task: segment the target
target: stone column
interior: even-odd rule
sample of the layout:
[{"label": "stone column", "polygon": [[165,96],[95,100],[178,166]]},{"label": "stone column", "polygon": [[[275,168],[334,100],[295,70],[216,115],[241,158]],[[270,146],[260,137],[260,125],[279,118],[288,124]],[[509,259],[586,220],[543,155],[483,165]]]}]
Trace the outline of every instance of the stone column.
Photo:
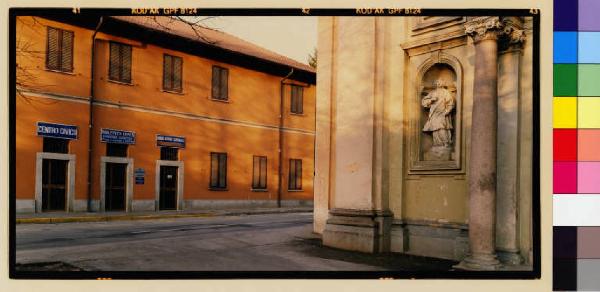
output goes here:
[{"label": "stone column", "polygon": [[520,110],[520,84],[521,76],[520,61],[523,48],[524,34],[520,17],[507,17],[503,19],[504,34],[499,44],[500,45],[498,73],[498,125],[497,144],[498,149],[497,158],[497,167],[498,179],[497,186],[496,249],[501,263],[513,265],[521,264],[523,260],[519,252],[519,228],[518,224],[519,200],[519,138],[519,129],[521,125]]},{"label": "stone column", "polygon": [[465,24],[466,33],[472,37],[475,48],[475,63],[471,133],[468,181],[469,189],[469,237],[470,251],[468,256],[456,267],[461,269],[478,270],[496,270],[501,266],[495,252],[496,184],[496,164],[497,104],[498,35],[502,26],[499,17],[474,17]]}]

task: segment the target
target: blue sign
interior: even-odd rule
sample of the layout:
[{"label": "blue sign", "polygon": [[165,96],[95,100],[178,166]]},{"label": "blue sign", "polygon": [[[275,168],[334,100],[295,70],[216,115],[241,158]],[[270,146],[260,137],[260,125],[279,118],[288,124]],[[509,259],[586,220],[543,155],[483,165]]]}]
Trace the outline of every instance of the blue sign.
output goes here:
[{"label": "blue sign", "polygon": [[144,184],[144,182],[145,172],[143,168],[137,168],[134,170],[135,184]]},{"label": "blue sign", "polygon": [[145,174],[145,170],[142,168],[136,168],[134,171],[135,176],[144,176]]},{"label": "blue sign", "polygon": [[56,124],[52,123],[42,122],[37,122],[37,135],[39,136],[56,138],[67,139],[78,139],[78,130],[77,126],[71,125]]},{"label": "blue sign", "polygon": [[157,146],[164,146],[181,148],[185,148],[185,137],[174,136],[158,135],[157,136]]},{"label": "blue sign", "polygon": [[135,184],[144,184],[144,177],[135,177]]},{"label": "blue sign", "polygon": [[135,132],[118,130],[102,128],[101,131],[101,142],[109,143],[126,144],[135,144]]}]

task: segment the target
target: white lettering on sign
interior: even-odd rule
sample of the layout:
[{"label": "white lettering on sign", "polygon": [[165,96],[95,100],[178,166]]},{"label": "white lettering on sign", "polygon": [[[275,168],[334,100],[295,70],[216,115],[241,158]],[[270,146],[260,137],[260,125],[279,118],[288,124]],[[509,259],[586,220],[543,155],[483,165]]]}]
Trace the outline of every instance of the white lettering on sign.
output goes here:
[{"label": "white lettering on sign", "polygon": [[185,141],[185,139],[183,138],[178,137],[164,136],[158,136],[158,140],[160,141],[169,142],[181,142],[181,143]]},{"label": "white lettering on sign", "polygon": [[65,135],[70,135],[70,136],[78,134],[76,133],[78,132],[74,129],[61,128],[60,130],[60,134]]},{"label": "white lettering on sign", "polygon": [[46,134],[57,134],[59,133],[59,129],[54,127],[50,127],[42,125],[39,125],[38,128],[38,132]]},{"label": "white lettering on sign", "polygon": [[43,122],[37,122],[37,135],[44,136],[63,138],[70,139],[76,139],[77,137],[78,131],[76,126],[69,125],[55,124]]},{"label": "white lettering on sign", "polygon": [[110,129],[103,128],[102,130],[101,128],[101,142],[114,143],[135,144],[135,132],[129,131],[118,130]]},{"label": "white lettering on sign", "polygon": [[156,135],[157,145],[162,146],[181,147],[185,147],[185,137],[177,136],[172,136]]}]

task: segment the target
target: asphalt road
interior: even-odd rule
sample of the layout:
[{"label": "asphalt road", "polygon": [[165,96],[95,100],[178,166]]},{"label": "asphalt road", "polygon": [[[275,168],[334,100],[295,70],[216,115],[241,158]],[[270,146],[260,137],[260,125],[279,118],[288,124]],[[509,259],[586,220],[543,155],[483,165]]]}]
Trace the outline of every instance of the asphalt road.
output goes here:
[{"label": "asphalt road", "polygon": [[358,271],[391,270],[449,270],[455,262],[393,254],[381,254],[377,255],[338,250],[322,246],[319,236],[312,232],[312,213],[287,213],[277,214],[167,219],[136,221],[121,221],[45,224],[18,224],[16,230],[16,254],[17,268],[34,267],[40,263],[59,262],[72,269],[94,271]]}]

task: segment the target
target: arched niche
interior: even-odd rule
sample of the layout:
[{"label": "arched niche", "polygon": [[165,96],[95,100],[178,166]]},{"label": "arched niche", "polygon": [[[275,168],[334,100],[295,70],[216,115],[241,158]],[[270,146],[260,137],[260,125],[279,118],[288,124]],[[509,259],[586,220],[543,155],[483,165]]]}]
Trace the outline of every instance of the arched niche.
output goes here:
[{"label": "arched niche", "polygon": [[420,172],[435,171],[461,171],[462,157],[462,68],[459,62],[455,57],[443,53],[439,53],[424,62],[418,67],[415,90],[410,107],[412,115],[411,120],[409,145],[410,149],[410,171]]}]

